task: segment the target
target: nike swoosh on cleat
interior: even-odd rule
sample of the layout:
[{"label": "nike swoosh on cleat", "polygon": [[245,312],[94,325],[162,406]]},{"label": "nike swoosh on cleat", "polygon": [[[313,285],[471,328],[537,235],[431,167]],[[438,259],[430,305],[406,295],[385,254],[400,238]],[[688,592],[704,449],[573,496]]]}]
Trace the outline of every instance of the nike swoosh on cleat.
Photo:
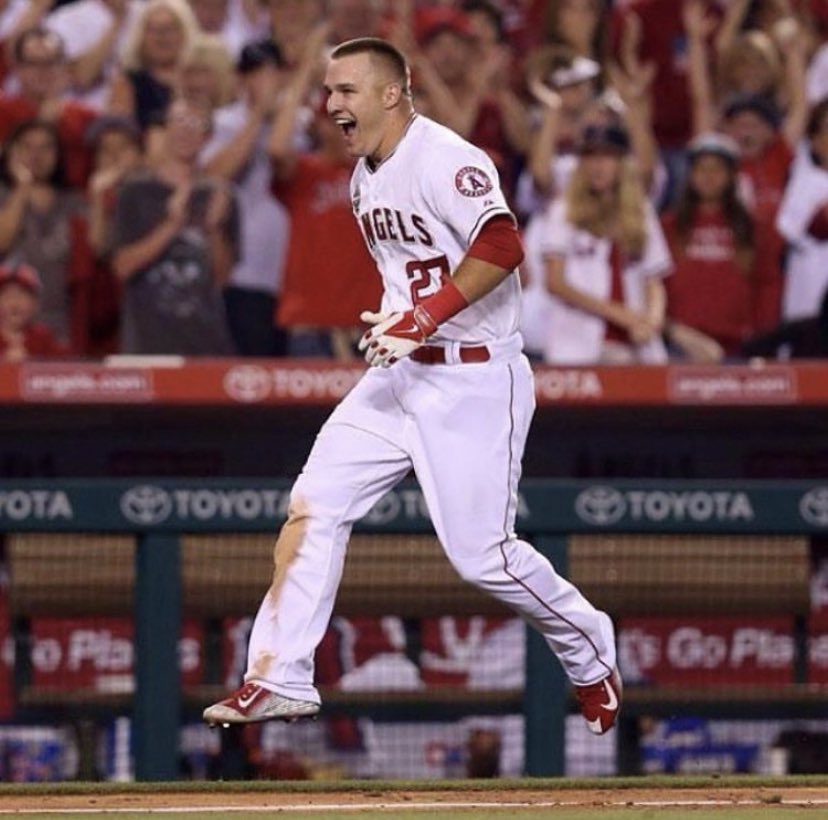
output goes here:
[{"label": "nike swoosh on cleat", "polygon": [[255,701],[259,694],[259,691],[255,691],[251,696],[245,698],[240,696],[237,701],[239,706],[243,709],[247,709]]},{"label": "nike swoosh on cleat", "polygon": [[607,692],[609,700],[606,704],[602,704],[602,708],[611,712],[616,710],[618,706],[618,700],[613,687],[605,680],[604,685],[605,691]]}]

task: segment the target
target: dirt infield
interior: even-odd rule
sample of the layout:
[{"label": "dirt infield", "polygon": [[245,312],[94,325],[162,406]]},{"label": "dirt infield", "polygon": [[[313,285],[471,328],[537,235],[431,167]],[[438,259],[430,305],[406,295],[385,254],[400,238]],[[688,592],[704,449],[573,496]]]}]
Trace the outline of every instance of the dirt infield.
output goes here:
[{"label": "dirt infield", "polygon": [[37,810],[41,812],[80,811],[150,811],[202,808],[206,811],[235,810],[246,808],[275,811],[283,810],[373,807],[393,808],[485,806],[578,806],[589,807],[652,806],[756,805],[781,808],[782,804],[819,807],[828,816],[828,780],[766,781],[754,780],[737,783],[735,778],[720,782],[713,778],[682,786],[670,785],[669,779],[656,782],[624,780],[579,787],[576,781],[535,781],[527,788],[525,780],[515,784],[487,782],[485,787],[466,781],[453,784],[351,784],[338,790],[335,785],[303,784],[232,783],[180,784],[80,784],[33,788],[0,789],[0,813]]},{"label": "dirt infield", "polygon": [[314,794],[255,793],[245,794],[134,794],[95,796],[51,796],[7,798],[0,799],[0,809],[15,810],[37,808],[43,811],[67,809],[122,809],[143,810],[163,808],[191,808],[196,804],[205,808],[263,806],[275,809],[286,807],[342,806],[371,804],[398,805],[402,808],[424,803],[433,804],[471,804],[527,805],[608,806],[658,804],[679,805],[711,801],[736,804],[754,803],[779,805],[781,800],[806,804],[816,801],[828,801],[828,790],[798,788],[787,790],[769,789],[713,790],[702,792],[698,790],[655,790],[649,789],[617,791],[592,789],[550,793],[537,791],[523,792],[509,790],[480,792],[472,790],[453,792],[371,792],[360,794],[353,792]]}]

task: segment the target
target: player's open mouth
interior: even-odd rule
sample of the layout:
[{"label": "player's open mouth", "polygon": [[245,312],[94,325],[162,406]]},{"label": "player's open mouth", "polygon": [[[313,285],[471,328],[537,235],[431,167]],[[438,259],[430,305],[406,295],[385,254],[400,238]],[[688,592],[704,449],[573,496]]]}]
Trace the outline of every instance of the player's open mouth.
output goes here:
[{"label": "player's open mouth", "polygon": [[356,126],[356,121],[352,118],[340,115],[334,118],[334,122],[339,126],[345,136],[347,137],[351,136]]}]

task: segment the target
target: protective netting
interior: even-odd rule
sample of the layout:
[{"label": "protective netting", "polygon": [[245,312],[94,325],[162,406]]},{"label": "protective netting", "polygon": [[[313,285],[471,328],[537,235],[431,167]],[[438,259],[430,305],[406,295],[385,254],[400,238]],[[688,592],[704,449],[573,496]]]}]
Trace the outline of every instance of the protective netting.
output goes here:
[{"label": "protective netting", "polygon": [[[316,655],[316,678],[325,703],[320,720],[293,724],[273,723],[232,730],[209,730],[199,719],[201,708],[235,688],[243,677],[251,619],[271,580],[273,535],[216,534],[181,537],[182,610],[179,664],[182,699],[180,777],[334,778],[341,777],[400,778],[518,775],[524,771],[524,714],[526,635],[522,622],[459,579],[432,536],[358,535],[353,537],[334,616]],[[683,536],[603,535],[568,538],[568,575],[596,605],[612,613],[618,630],[619,662],[627,686],[622,727],[599,739],[591,735],[571,703],[565,738],[566,773],[580,775],[641,771],[825,771],[824,687],[828,681],[828,549],[802,538],[771,536]],[[134,691],[134,607],[136,537],[122,535],[10,534],[4,538],[0,614],[5,637],[0,670],[0,778],[8,780],[132,777],[130,712]]]}]

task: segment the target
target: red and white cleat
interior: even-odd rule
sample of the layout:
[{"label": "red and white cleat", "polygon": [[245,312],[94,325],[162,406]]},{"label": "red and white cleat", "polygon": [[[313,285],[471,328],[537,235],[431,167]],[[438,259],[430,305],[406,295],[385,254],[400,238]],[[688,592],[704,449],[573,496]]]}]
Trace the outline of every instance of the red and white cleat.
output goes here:
[{"label": "red and white cleat", "polygon": [[206,708],[203,713],[203,718],[210,726],[233,724],[240,724],[272,720],[284,720],[289,721],[302,717],[314,717],[319,711],[319,704],[312,702],[287,698],[264,688],[255,683],[247,683],[223,700]]},{"label": "red and white cleat", "polygon": [[582,713],[591,731],[595,734],[602,735],[611,729],[615,723],[621,707],[623,686],[619,672],[616,667],[609,676],[594,684],[586,686],[576,686],[575,691]]}]

